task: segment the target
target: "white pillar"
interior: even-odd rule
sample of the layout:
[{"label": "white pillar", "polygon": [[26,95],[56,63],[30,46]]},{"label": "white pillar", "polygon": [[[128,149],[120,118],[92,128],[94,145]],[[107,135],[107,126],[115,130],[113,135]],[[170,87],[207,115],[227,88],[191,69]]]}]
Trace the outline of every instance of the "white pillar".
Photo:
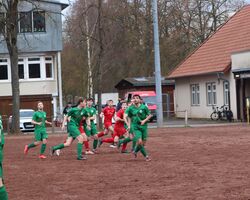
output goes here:
[{"label": "white pillar", "polygon": [[53,96],[53,115],[54,119],[53,119],[54,121],[57,115],[57,97],[55,96]]},{"label": "white pillar", "polygon": [[59,109],[61,115],[63,111],[62,93],[62,79],[61,64],[61,52],[59,52],[57,53],[57,57],[58,73],[58,88],[59,92],[58,90],[59,94]]}]

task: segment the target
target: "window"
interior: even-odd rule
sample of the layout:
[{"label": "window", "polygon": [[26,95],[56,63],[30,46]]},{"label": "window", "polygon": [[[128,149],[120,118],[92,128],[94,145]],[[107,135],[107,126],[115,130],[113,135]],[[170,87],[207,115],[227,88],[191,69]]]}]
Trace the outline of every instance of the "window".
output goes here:
[{"label": "window", "polygon": [[32,32],[32,25],[31,12],[21,12],[20,15],[20,31],[21,33]]},{"label": "window", "polygon": [[192,84],[191,87],[191,105],[200,105],[200,89],[199,84]]},{"label": "window", "polygon": [[229,105],[229,82],[228,81],[224,81],[223,86],[224,84],[224,103],[225,105]]},{"label": "window", "polygon": [[43,11],[34,11],[33,14],[33,31],[36,32],[45,32],[45,12]]},{"label": "window", "polygon": [[24,79],[24,64],[18,64],[18,69],[19,79]]},{"label": "window", "polygon": [[215,105],[217,104],[216,95],[216,84],[214,83],[207,83],[207,105]]},{"label": "window", "polygon": [[51,63],[47,63],[45,64],[46,70],[46,78],[52,78],[52,64]]},{"label": "window", "polygon": [[40,63],[36,63],[38,64],[28,64],[29,76],[29,78],[41,78],[40,69]]},{"label": "window", "polygon": [[5,65],[0,65],[0,80],[8,80],[8,65],[7,64]]}]

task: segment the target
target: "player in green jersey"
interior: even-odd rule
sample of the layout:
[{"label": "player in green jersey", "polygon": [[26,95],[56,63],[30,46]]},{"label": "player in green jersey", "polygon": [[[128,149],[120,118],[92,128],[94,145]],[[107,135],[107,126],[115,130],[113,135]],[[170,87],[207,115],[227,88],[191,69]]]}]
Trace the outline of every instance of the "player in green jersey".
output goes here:
[{"label": "player in green jersey", "polygon": [[88,100],[87,98],[87,105],[86,109],[88,113],[88,115],[90,122],[90,129],[88,129],[86,128],[87,124],[85,122],[84,127],[84,129],[88,138],[93,137],[94,141],[93,142],[93,152],[96,153],[97,153],[98,140],[98,136],[97,134],[98,132],[96,126],[94,122],[96,119],[96,110],[93,106],[93,98],[89,98]]},{"label": "player in green jersey", "polygon": [[3,131],[2,118],[0,114],[0,199],[3,200],[8,200],[8,195],[5,188],[3,181],[3,167],[2,163],[3,159],[3,155],[4,139],[4,133]]},{"label": "player in green jersey", "polygon": [[136,158],[137,157],[137,153],[140,151],[146,159],[146,161],[150,161],[151,160],[148,155],[144,147],[147,140],[148,134],[148,130],[147,123],[152,116],[147,106],[141,103],[142,99],[139,95],[135,95],[133,96],[134,104],[129,107],[125,112],[125,116],[124,118],[125,122],[127,125],[130,132],[134,133],[134,138],[137,143],[134,152],[133,152]]},{"label": "player in green jersey", "polygon": [[46,131],[46,124],[52,125],[52,123],[47,121],[46,116],[46,112],[43,111],[44,106],[42,102],[40,100],[37,105],[38,110],[34,113],[32,119],[31,123],[35,125],[35,132],[34,130],[35,138],[35,142],[31,143],[32,144],[25,145],[24,152],[26,154],[28,153],[29,149],[37,146],[42,142],[39,158],[44,159],[47,157],[44,154],[46,147],[48,136],[47,132]]},{"label": "player in green jersey", "polygon": [[68,133],[68,137],[65,143],[60,144],[55,146],[52,146],[50,152],[52,156],[56,150],[64,148],[70,146],[74,140],[75,139],[79,140],[78,141],[77,148],[77,160],[84,160],[87,158],[82,155],[82,148],[83,142],[87,141],[87,137],[86,134],[80,132],[79,130],[80,122],[84,119],[85,119],[87,126],[88,129],[90,129],[90,123],[88,118],[88,114],[85,108],[86,104],[86,100],[82,98],[80,98],[78,102],[78,106],[71,109],[70,110],[67,114],[62,125],[62,130],[64,130],[66,121],[68,121],[67,128]]}]

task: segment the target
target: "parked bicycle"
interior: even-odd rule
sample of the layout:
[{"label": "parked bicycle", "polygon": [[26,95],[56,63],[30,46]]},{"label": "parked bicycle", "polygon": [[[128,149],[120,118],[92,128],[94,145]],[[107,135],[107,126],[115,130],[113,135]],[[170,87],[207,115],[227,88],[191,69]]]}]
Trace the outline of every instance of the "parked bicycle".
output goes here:
[{"label": "parked bicycle", "polygon": [[220,107],[214,107],[213,105],[212,109],[213,107],[213,112],[211,113],[210,118],[213,120],[229,120],[227,121],[231,122],[233,118],[233,114],[231,110],[227,107],[229,106],[224,105],[219,108]]}]

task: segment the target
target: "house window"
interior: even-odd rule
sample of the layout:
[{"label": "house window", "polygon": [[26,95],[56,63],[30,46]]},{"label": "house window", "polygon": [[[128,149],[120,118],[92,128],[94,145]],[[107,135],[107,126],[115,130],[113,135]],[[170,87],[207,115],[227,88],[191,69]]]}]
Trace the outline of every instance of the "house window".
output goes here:
[{"label": "house window", "polygon": [[191,105],[200,105],[200,89],[199,84],[192,84],[191,87]]},{"label": "house window", "polygon": [[18,64],[18,69],[19,79],[24,79],[24,64]]},{"label": "house window", "polygon": [[28,71],[29,77],[30,79],[37,78],[41,78],[41,68],[40,70],[41,66],[40,59],[39,57],[37,58],[28,58]]},{"label": "house window", "polygon": [[216,97],[216,83],[207,83],[207,105],[215,105],[217,104]]},{"label": "house window", "polygon": [[225,105],[229,105],[229,82],[228,81],[224,81],[223,85],[224,87],[224,103]]},{"label": "house window", "polygon": [[32,32],[32,23],[31,12],[21,12],[20,15],[20,32],[23,33]]},{"label": "house window", "polygon": [[6,59],[0,59],[0,80],[8,80],[8,62],[7,64],[8,60]]},{"label": "house window", "polygon": [[43,11],[34,11],[33,14],[33,31],[36,32],[45,32],[45,12]]},{"label": "house window", "polygon": [[45,57],[45,75],[46,77],[44,78],[53,78],[53,61],[52,57]]}]

